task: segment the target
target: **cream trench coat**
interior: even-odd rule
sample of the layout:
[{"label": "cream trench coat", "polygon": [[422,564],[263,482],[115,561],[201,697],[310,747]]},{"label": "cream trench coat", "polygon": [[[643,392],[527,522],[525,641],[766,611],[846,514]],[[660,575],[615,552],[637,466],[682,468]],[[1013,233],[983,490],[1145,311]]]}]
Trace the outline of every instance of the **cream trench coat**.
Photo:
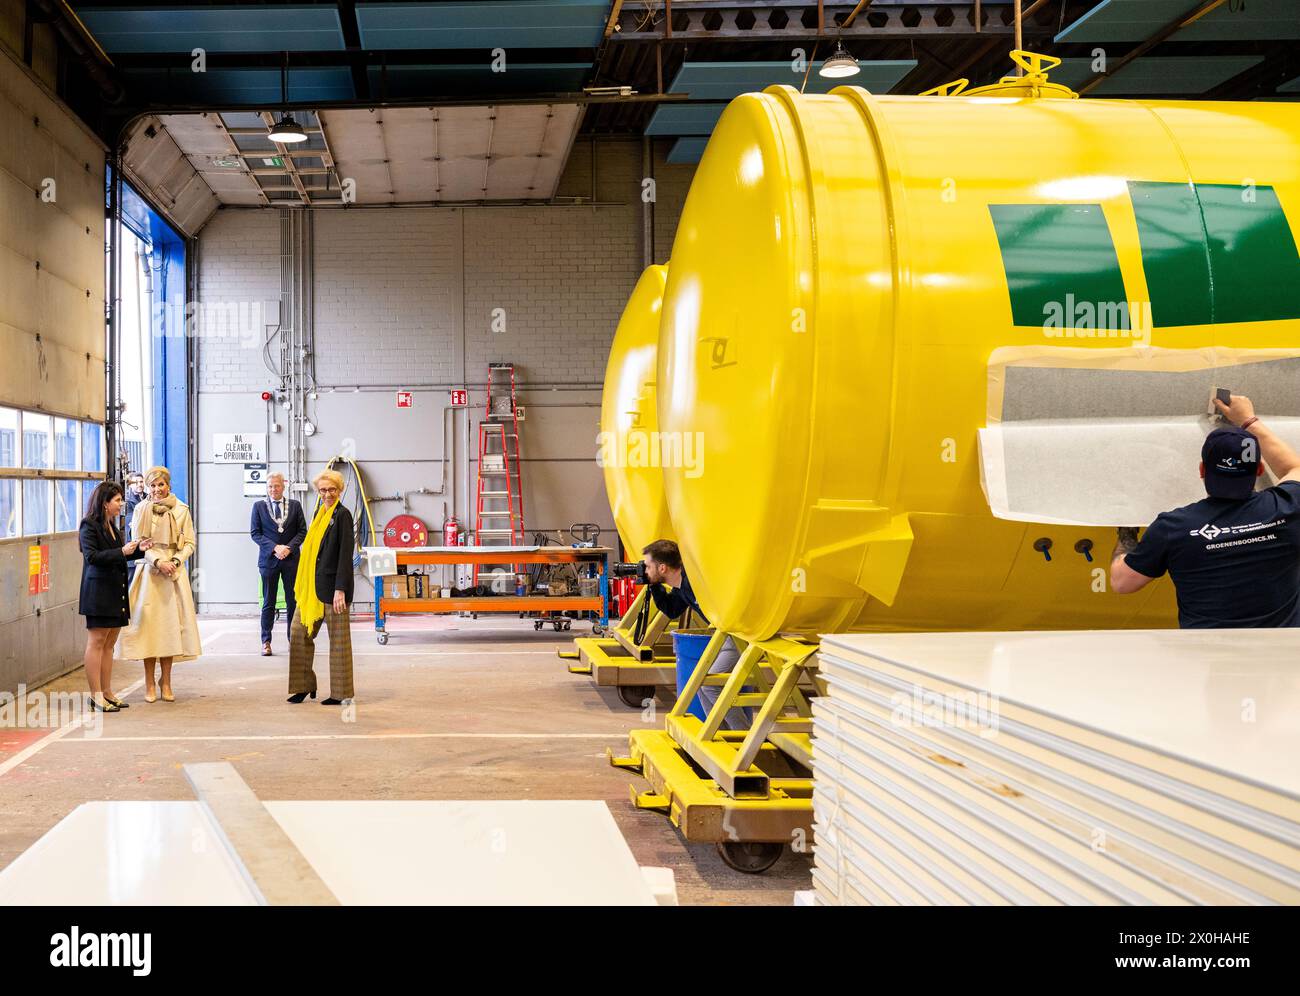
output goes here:
[{"label": "cream trench coat", "polygon": [[[174,508],[164,514],[170,523],[155,522],[153,532],[155,545],[145,553],[145,562],[137,569],[129,595],[131,614],[130,625],[122,635],[118,655],[123,659],[143,660],[153,658],[172,657],[175,661],[192,660],[202,653],[187,562],[195,549],[195,534],[189,508],[178,500]],[[131,525],[132,539],[139,539],[143,516],[152,514],[152,502],[142,501],[136,506]],[[181,561],[181,567],[170,579],[160,572],[154,564],[173,558]]]}]

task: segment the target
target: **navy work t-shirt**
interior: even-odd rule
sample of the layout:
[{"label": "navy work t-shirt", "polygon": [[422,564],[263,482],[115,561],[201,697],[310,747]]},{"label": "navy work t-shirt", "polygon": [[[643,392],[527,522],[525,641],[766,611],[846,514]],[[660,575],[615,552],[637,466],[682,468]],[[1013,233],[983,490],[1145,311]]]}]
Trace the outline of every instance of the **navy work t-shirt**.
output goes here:
[{"label": "navy work t-shirt", "polygon": [[1300,482],[1285,482],[1241,500],[1211,498],[1159,515],[1143,536],[1137,548],[1125,557],[1129,568],[1154,579],[1168,571],[1176,588],[1180,627],[1189,628],[1300,627]]}]

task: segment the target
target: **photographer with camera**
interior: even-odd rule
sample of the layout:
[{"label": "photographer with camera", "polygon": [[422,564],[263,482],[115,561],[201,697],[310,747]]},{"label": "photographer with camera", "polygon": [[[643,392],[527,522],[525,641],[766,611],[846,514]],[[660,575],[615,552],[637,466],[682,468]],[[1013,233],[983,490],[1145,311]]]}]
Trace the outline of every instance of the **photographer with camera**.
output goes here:
[{"label": "photographer with camera", "polygon": [[[643,571],[644,581],[648,586],[650,596],[658,610],[671,619],[682,619],[684,628],[695,615],[705,625],[709,624],[708,618],[698,603],[686,574],[678,545],[671,540],[657,540],[644,548]],[[727,673],[733,670],[739,658],[739,652],[730,636],[726,638],[710,670],[710,674]],[[722,727],[729,730],[748,730],[752,724],[751,711],[747,708],[733,708],[728,711]],[[706,713],[710,712],[720,693],[720,687],[706,684],[699,689],[698,697]]]}]

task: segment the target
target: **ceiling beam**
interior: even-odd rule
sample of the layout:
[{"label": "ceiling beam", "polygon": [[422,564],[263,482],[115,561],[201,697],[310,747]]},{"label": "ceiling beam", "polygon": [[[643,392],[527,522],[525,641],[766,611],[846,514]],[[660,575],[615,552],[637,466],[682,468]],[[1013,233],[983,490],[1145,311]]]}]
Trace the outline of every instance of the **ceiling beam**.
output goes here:
[{"label": "ceiling beam", "polygon": [[350,64],[351,77],[356,97],[360,100],[367,100],[370,96],[368,67],[364,59],[355,57],[362,54],[362,46],[356,12],[356,0],[337,0],[338,14],[346,49],[353,57]]},{"label": "ceiling beam", "polygon": [[1224,4],[1227,0],[1204,0],[1183,15],[1171,21],[1114,63],[1108,66],[1107,71],[1095,74],[1076,91],[1082,96],[1094,89],[1107,79],[1112,77],[1129,64],[1183,28],[1193,23]]}]

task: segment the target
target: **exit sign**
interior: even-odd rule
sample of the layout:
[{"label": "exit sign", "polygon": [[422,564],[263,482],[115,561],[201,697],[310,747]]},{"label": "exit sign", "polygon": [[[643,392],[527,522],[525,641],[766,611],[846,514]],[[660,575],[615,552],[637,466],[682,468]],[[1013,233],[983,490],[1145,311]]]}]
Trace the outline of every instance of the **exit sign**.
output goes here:
[{"label": "exit sign", "polygon": [[450,406],[455,407],[467,407],[467,390],[450,390]]},{"label": "exit sign", "polygon": [[413,396],[412,392],[406,391],[396,392],[396,408],[413,408]]}]

